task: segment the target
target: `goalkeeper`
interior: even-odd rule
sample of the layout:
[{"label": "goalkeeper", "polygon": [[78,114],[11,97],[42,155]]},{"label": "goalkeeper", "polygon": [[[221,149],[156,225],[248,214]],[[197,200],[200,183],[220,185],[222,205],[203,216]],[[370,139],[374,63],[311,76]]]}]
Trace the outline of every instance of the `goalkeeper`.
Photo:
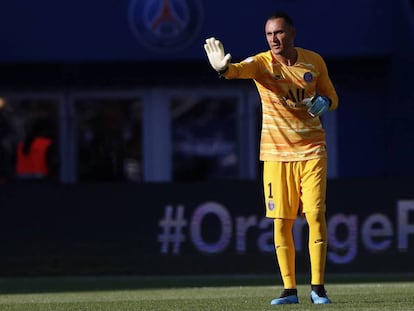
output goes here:
[{"label": "goalkeeper", "polygon": [[336,109],[338,105],[338,98],[334,87],[329,76],[325,62],[320,55],[312,51],[294,46],[295,30],[291,17],[283,12],[276,12],[268,18],[265,24],[265,34],[270,50],[257,54],[238,63],[231,63],[231,55],[225,53],[222,43],[214,38],[207,39],[204,47],[211,65],[220,75],[228,79],[253,79],[261,98],[263,116],[260,149],[260,160],[264,162],[263,171],[263,183],[266,207],[266,217],[274,219],[274,241],[276,253],[284,288],[280,296],[272,300],[270,304],[289,304],[298,303],[295,269],[295,248],[293,238],[293,228],[295,220],[298,215],[305,217],[309,228],[309,252],[311,268],[311,299],[314,304],[327,304],[331,302],[325,291],[324,280],[327,246],[327,228],[325,214],[325,204],[327,180],[327,157],[325,133],[319,117],[327,111]]}]

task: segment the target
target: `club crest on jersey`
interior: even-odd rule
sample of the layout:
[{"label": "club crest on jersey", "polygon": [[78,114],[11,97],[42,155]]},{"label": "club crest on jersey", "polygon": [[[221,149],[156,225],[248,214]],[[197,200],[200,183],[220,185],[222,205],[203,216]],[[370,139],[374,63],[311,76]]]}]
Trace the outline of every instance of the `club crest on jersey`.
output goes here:
[{"label": "club crest on jersey", "polygon": [[275,207],[274,202],[274,201],[270,199],[268,203],[268,209],[271,211],[273,211]]},{"label": "club crest on jersey", "polygon": [[313,76],[311,72],[306,72],[303,77],[303,78],[306,82],[310,82],[313,81]]},{"label": "club crest on jersey", "polygon": [[130,28],[134,36],[140,44],[149,49],[161,53],[166,53],[175,52],[183,49],[187,46],[200,34],[201,26],[203,22],[202,0],[130,0],[128,11],[128,19]]}]

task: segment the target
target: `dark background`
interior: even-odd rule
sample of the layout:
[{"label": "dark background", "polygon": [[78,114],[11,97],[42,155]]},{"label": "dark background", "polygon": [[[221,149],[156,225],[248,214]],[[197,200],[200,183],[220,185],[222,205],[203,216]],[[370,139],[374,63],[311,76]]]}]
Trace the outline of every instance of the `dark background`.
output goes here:
[{"label": "dark background", "polygon": [[[267,48],[263,32],[265,18],[275,9],[287,10],[295,20],[298,32],[296,45],[319,52],[325,58],[340,99],[338,114],[338,179],[330,181],[328,193],[329,217],[336,214],[357,215],[362,219],[373,213],[385,214],[397,229],[395,207],[398,200],[413,198],[414,154],[414,90],[412,86],[414,67],[414,6],[411,0],[313,1],[298,0],[288,1],[168,1],[188,25],[183,36],[169,37],[136,29],[144,19],[153,17],[155,4],[159,5],[162,1],[126,0],[88,1],[17,0],[0,2],[0,91],[9,94],[45,91],[72,92],[82,90],[97,90],[163,87],[211,87],[227,85],[245,87],[245,82],[221,81],[208,65],[202,46],[208,36],[217,36],[236,61]],[[162,218],[165,206],[182,204],[191,211],[196,205],[209,200],[219,201],[236,215],[255,215],[262,218],[260,177],[253,181],[189,184],[97,184],[81,185],[9,184],[0,186],[1,234],[0,275],[65,274],[125,274],[226,273],[257,273],[274,271],[274,255],[255,251],[239,254],[230,251],[217,255],[201,254],[189,246],[177,255],[160,253],[158,221]],[[402,252],[396,249],[395,240],[389,250],[379,253],[367,251],[359,244],[357,259],[345,265],[328,263],[328,272],[410,271],[409,259],[413,252],[411,239],[410,248]],[[372,265],[372,260],[379,258],[387,263],[386,267]],[[304,262],[306,251],[298,254],[298,261]],[[298,270],[306,272],[308,267],[303,262]]]},{"label": "dark background", "polygon": [[413,139],[413,90],[411,86],[413,67],[414,17],[412,0],[395,1],[369,0],[333,3],[327,0],[309,3],[305,1],[262,1],[251,9],[251,2],[241,4],[237,1],[170,1],[170,5],[182,12],[183,3],[193,17],[188,19],[188,27],[180,37],[169,39],[146,29],[136,30],[139,20],[154,17],[154,7],[162,2],[124,0],[118,1],[38,1],[18,0],[1,3],[0,38],[2,45],[0,52],[0,89],[5,93],[31,91],[64,91],[126,89],[141,87],[177,87],[236,86],[245,87],[251,83],[244,81],[222,83],[208,65],[202,46],[206,37],[215,36],[221,39],[236,62],[267,48],[263,32],[264,21],[273,10],[280,9],[288,11],[294,19],[298,30],[296,45],[318,51],[326,60],[340,99],[338,114],[338,150],[339,176],[347,177],[364,176],[409,176],[414,174],[414,166],[406,164],[414,156]]}]

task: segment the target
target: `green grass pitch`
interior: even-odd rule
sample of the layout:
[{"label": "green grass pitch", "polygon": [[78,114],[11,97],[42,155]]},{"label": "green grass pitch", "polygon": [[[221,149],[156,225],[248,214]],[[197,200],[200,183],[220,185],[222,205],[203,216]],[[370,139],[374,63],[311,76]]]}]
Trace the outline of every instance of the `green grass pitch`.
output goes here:
[{"label": "green grass pitch", "polygon": [[0,278],[0,311],[46,311],[50,310],[57,311],[85,310],[92,311],[157,310],[182,311],[189,310],[193,311],[204,310],[218,311],[229,310],[313,310],[319,309],[328,310],[355,310],[359,311],[400,310],[414,310],[414,275],[350,275],[328,275],[326,288],[333,304],[321,306],[312,305],[309,298],[309,288],[304,277],[300,278],[298,288],[300,305],[274,306],[269,305],[271,299],[278,296],[282,288],[278,276],[224,276],[148,277],[131,276],[125,277],[62,277]]}]

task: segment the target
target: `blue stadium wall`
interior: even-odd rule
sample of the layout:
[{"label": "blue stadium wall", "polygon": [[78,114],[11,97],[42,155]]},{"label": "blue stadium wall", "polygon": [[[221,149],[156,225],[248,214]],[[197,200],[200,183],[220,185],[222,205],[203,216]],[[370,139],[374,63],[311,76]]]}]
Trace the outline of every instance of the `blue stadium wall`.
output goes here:
[{"label": "blue stadium wall", "polygon": [[[125,0],[111,1],[89,0],[34,1],[28,0],[1,1],[0,9],[4,16],[0,21],[1,37],[7,44],[0,52],[0,62],[60,62],[117,61],[186,60],[205,59],[204,51],[202,47],[205,39],[211,36],[219,37],[237,61],[261,50],[268,49],[264,36],[264,24],[267,17],[275,10],[285,10],[292,15],[298,30],[297,45],[316,50],[326,57],[367,56],[387,55],[391,52],[392,27],[388,27],[392,22],[392,2],[384,0],[375,1],[365,0],[339,1],[320,0],[311,2],[304,0],[292,1],[288,0],[255,2],[251,1],[189,0]],[[161,13],[163,5],[168,7]]]}]

